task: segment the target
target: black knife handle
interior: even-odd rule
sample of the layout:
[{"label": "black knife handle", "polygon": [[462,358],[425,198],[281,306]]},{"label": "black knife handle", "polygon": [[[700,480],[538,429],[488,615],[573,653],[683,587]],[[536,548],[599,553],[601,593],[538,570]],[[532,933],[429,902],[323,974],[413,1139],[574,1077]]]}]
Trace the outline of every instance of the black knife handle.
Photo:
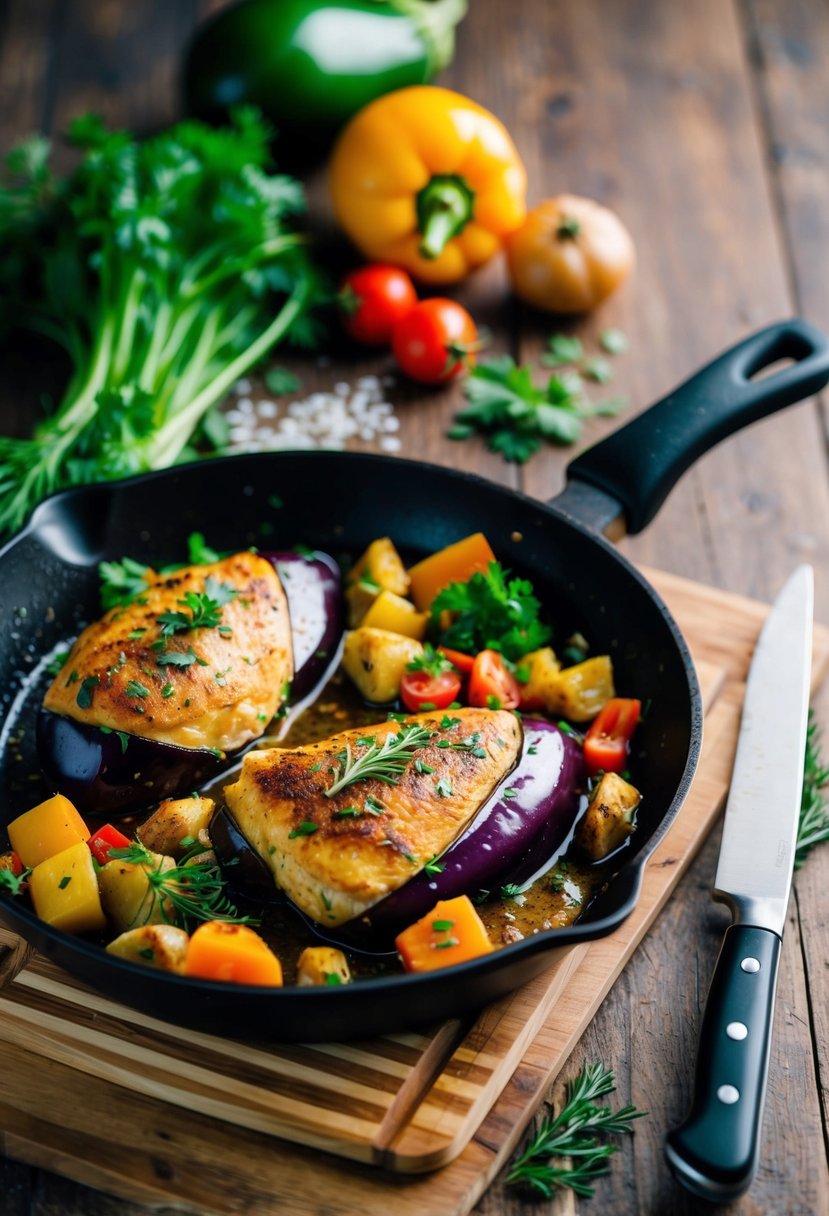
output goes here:
[{"label": "black knife handle", "polygon": [[726,932],[711,983],[701,1027],[692,1107],[686,1121],[666,1137],[666,1158],[679,1181],[694,1194],[714,1202],[727,1202],[747,1190],[756,1172],[762,1116],[765,1097],[775,993],[781,941],[776,932],[751,926],[733,925]]}]

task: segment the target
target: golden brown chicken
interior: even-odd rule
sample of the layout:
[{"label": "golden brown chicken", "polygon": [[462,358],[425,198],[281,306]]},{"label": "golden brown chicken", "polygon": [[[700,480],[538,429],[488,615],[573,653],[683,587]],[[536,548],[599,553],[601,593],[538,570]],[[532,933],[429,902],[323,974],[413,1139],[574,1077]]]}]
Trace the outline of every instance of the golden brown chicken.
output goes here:
[{"label": "golden brown chicken", "polygon": [[245,757],[239,779],[225,788],[225,799],[245,838],[270,868],[276,883],[309,917],[334,927],[358,916],[413,877],[457,837],[496,786],[516,764],[521,748],[523,728],[511,712],[472,708],[415,715],[366,728],[349,730],[317,743],[291,749],[276,748],[251,752]]},{"label": "golden brown chicken", "polygon": [[286,595],[271,563],[248,551],[211,564],[187,567],[166,575],[148,574],[148,588],[128,605],[113,609],[83,631],[45,697],[44,708],[82,722],[191,748],[233,751],[262,733],[285,697],[293,672],[291,632]]}]

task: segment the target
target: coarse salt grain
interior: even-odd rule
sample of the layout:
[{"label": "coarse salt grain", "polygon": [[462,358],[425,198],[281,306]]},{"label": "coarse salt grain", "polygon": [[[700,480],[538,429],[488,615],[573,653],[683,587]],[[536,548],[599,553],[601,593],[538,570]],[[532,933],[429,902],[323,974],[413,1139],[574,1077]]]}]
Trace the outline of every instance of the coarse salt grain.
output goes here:
[{"label": "coarse salt grain", "polygon": [[252,387],[250,380],[243,378],[236,382],[236,383],[233,387],[233,391],[236,396],[246,396],[250,394]]}]

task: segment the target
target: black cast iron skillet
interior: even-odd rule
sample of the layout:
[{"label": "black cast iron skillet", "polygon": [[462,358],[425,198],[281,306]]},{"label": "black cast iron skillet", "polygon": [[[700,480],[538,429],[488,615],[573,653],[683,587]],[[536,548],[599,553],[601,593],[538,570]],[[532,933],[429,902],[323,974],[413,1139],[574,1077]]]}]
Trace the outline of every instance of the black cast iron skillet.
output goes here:
[{"label": "black cast iron skillet", "polygon": [[[21,810],[10,793],[12,756],[26,715],[18,713],[22,686],[40,656],[98,614],[98,561],[128,555],[151,564],[180,559],[191,531],[201,530],[215,549],[228,550],[256,544],[278,549],[300,542],[333,552],[358,552],[377,535],[390,535],[407,554],[426,554],[472,532],[483,531],[506,566],[531,578],[562,639],[576,628],[588,637],[595,653],[611,653],[619,692],[651,703],[631,760],[643,798],[636,832],[620,867],[578,924],[535,935],[485,957],[437,973],[370,978],[342,988],[275,990],[198,981],[133,965],[108,955],[99,946],[54,930],[9,896],[0,901],[2,920],[61,966],[102,991],[156,1016],[222,1033],[308,1041],[370,1035],[433,1021],[479,1007],[530,979],[550,964],[552,949],[609,934],[625,919],[637,901],[645,862],[679,810],[697,763],[703,726],[699,690],[687,647],[661,599],[601,534],[617,523],[637,532],[648,523],[679,476],[699,456],[730,432],[810,395],[829,383],[829,341],[801,320],[769,327],[736,346],[634,421],[572,462],[565,491],[548,506],[464,472],[381,456],[316,452],[267,454],[200,462],[116,483],[61,493],[39,506],[27,527],[0,554],[0,680],[6,720],[0,778],[6,820]],[[758,379],[758,373],[783,359],[793,362]]]}]

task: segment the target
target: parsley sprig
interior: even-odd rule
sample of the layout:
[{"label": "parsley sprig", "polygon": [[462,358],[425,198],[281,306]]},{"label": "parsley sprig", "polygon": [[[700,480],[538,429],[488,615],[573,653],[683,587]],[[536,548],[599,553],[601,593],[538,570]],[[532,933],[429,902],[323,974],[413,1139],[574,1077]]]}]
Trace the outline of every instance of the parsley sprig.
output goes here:
[{"label": "parsley sprig", "polygon": [[568,445],[577,442],[582,434],[584,419],[596,416],[615,416],[625,404],[618,398],[596,403],[591,402],[585,394],[581,378],[573,372],[553,373],[542,388],[535,385],[530,367],[517,365],[509,355],[479,362],[465,381],[465,391],[470,404],[455,415],[455,424],[447,434],[452,439],[466,439],[477,433],[486,437],[488,447],[509,462],[524,463],[539,450],[544,442]]},{"label": "parsley sprig", "polygon": [[615,1075],[600,1062],[585,1065],[575,1079],[567,1083],[565,1105],[557,1116],[551,1115],[543,1120],[534,1137],[513,1163],[506,1177],[506,1182],[535,1190],[548,1199],[559,1189],[568,1187],[581,1197],[590,1197],[593,1193],[593,1182],[608,1172],[608,1160],[618,1149],[617,1145],[601,1140],[600,1136],[630,1133],[632,1122],[646,1114],[629,1104],[615,1111],[607,1104],[598,1105],[595,1100],[615,1091]]},{"label": "parsley sprig", "polygon": [[[431,627],[438,632],[440,644],[467,653],[475,654],[484,649],[495,649],[512,662],[546,644],[552,634],[550,628],[538,619],[540,604],[529,581],[521,578],[510,578],[509,573],[497,562],[491,562],[487,571],[474,573],[468,581],[448,584],[435,598],[431,607]],[[441,629],[441,619],[444,612],[452,613],[452,620],[447,627]]]},{"label": "parsley sprig", "polygon": [[406,666],[406,671],[422,671],[431,676],[435,677],[447,672],[454,672],[456,669],[449,659],[427,642],[424,646],[422,653],[415,656]]},{"label": "parsley sprig", "polygon": [[222,610],[237,594],[237,590],[210,575],[205,582],[205,592],[186,591],[177,603],[187,611],[165,611],[158,615],[158,620],[162,637],[168,637],[178,632],[190,631],[199,628],[218,628],[220,633],[230,633],[229,627],[222,624]]},{"label": "parsley sprig", "polygon": [[127,605],[147,591],[153,573],[151,568],[129,557],[125,557],[120,561],[102,561],[99,565],[98,570],[101,581],[100,594],[102,606],[106,610]]},{"label": "parsley sprig", "polygon": [[157,906],[164,920],[187,929],[197,922],[219,920],[242,924],[257,924],[256,918],[241,916],[227,896],[220,868],[217,863],[210,861],[192,861],[194,857],[204,851],[202,844],[196,844],[185,853],[180,864],[164,870],[162,858],[158,858],[137,839],[124,849],[110,849],[110,860],[121,860],[144,869],[148,882],[147,896],[136,920],[147,924]]},{"label": "parsley sprig", "polygon": [[371,778],[389,785],[397,784],[399,777],[405,770],[415,751],[427,745],[431,738],[431,731],[420,724],[414,723],[393,734],[388,734],[380,745],[375,738],[363,740],[368,745],[362,754],[354,756],[350,743],[335,757],[339,774],[329,788],[324,791],[326,797],[330,798],[348,786],[358,781]]}]

